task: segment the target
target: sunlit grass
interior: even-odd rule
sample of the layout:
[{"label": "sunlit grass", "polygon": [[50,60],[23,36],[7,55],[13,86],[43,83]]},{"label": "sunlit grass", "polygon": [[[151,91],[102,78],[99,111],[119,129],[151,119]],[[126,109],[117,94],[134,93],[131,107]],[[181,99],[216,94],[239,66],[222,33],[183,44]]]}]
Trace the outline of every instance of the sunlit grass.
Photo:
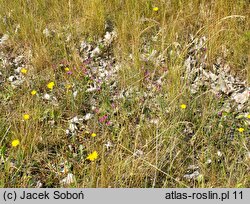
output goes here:
[{"label": "sunlit grass", "polygon": [[[59,187],[61,181],[69,173],[73,173],[75,181],[69,187],[238,187],[250,187],[249,170],[249,125],[235,118],[233,113],[226,113],[229,120],[217,116],[224,99],[218,99],[209,92],[204,91],[195,97],[191,96],[188,85],[183,78],[183,64],[190,42],[190,35],[197,37],[207,36],[207,64],[212,65],[221,55],[231,67],[233,72],[243,80],[249,80],[249,8],[247,1],[216,0],[210,1],[202,0],[176,1],[130,0],[126,1],[114,0],[71,0],[35,0],[31,1],[21,0],[0,0],[0,35],[7,33],[10,37],[7,51],[10,55],[23,54],[31,67],[23,67],[21,71],[24,82],[20,88],[13,89],[7,79],[0,89],[0,157],[3,161],[0,173],[0,187],[36,187],[38,180],[46,187]],[[102,91],[93,94],[86,91],[93,82],[84,71],[89,65],[82,62],[79,58],[78,50],[82,40],[95,44],[105,33],[107,29],[115,30],[118,36],[112,46],[112,52],[121,67],[117,77],[118,90],[124,90],[125,97],[113,102],[109,87],[102,87]],[[91,120],[87,120],[77,136],[68,137],[65,132],[68,127],[68,121],[79,115],[85,115],[91,111],[95,113]],[[156,50],[167,58],[163,66],[143,61],[140,57],[145,46],[150,41],[150,53]],[[154,77],[161,74],[168,70],[164,85],[158,92],[157,88],[151,88],[152,97],[147,90],[146,85],[154,81]],[[191,164],[199,167],[200,179],[187,180],[183,178]],[[236,131],[234,141],[228,140],[231,128]],[[145,81],[146,70],[152,74]],[[11,68],[2,72],[11,74]],[[188,129],[192,129],[192,137],[188,134]],[[144,117],[152,118],[150,124]],[[46,27],[50,32],[46,36]],[[226,54],[222,48],[229,50]],[[127,97],[126,92],[132,91]],[[157,110],[152,115],[151,110]],[[249,120],[249,114],[244,119]],[[156,40],[151,38],[157,36]]]}]

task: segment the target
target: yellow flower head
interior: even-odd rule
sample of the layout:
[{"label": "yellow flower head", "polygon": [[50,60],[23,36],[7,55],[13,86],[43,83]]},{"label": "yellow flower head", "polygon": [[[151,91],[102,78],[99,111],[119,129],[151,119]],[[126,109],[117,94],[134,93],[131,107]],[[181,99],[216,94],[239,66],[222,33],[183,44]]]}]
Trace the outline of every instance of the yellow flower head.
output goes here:
[{"label": "yellow flower head", "polygon": [[28,70],[24,68],[22,68],[21,71],[22,74],[26,74]]},{"label": "yellow flower head", "polygon": [[185,104],[181,104],[180,107],[182,109],[186,109],[187,107],[187,105]]},{"label": "yellow flower head", "polygon": [[14,147],[15,147],[19,145],[20,143],[21,142],[17,139],[13,140],[11,144],[13,148]]},{"label": "yellow flower head", "polygon": [[242,128],[238,128],[238,131],[241,133],[243,133],[245,129],[241,127]]},{"label": "yellow flower head", "polygon": [[24,120],[29,120],[30,118],[30,116],[28,114],[24,114],[23,117]]},{"label": "yellow flower head", "polygon": [[92,133],[91,136],[92,137],[96,137],[97,136],[96,133]]},{"label": "yellow flower head", "polygon": [[32,94],[33,96],[37,94],[37,91],[36,90],[32,90],[31,92],[31,96]]},{"label": "yellow flower head", "polygon": [[159,9],[158,7],[155,7],[154,6],[153,11],[157,12]]},{"label": "yellow flower head", "polygon": [[95,150],[93,153],[89,154],[87,158],[85,158],[91,161],[93,161],[97,159],[98,158],[98,154]]},{"label": "yellow flower head", "polygon": [[248,113],[247,118],[250,119],[250,114],[249,115]]},{"label": "yellow flower head", "polygon": [[47,84],[47,87],[52,90],[55,84],[54,82],[51,82]]},{"label": "yellow flower head", "polygon": [[63,69],[66,71],[67,73],[70,69],[67,67]]},{"label": "yellow flower head", "polygon": [[68,83],[65,87],[66,89],[70,89],[72,86],[69,84]]}]

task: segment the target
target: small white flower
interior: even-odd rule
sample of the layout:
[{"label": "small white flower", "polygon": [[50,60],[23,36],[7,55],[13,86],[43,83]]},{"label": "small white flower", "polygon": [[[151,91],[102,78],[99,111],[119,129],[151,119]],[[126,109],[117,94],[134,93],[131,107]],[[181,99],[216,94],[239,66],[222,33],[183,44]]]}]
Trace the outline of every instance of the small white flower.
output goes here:
[{"label": "small white flower", "polygon": [[100,78],[104,78],[105,76],[105,72],[104,74],[103,72],[99,74]]},{"label": "small white flower", "polygon": [[70,134],[70,130],[68,129],[66,129],[66,135],[69,135]]},{"label": "small white flower", "polygon": [[50,95],[46,93],[47,94],[44,94],[43,98],[46,100],[50,100],[51,98],[51,96]]},{"label": "small white flower", "polygon": [[109,141],[105,144],[104,144],[106,147],[108,151],[109,149],[109,148],[113,147],[113,144]]},{"label": "small white flower", "polygon": [[150,123],[157,125],[159,123],[159,119],[155,118],[156,119],[152,119],[151,118]]},{"label": "small white flower", "polygon": [[46,28],[43,30],[43,34],[46,36],[44,37],[50,37],[51,35],[51,33],[48,28]]},{"label": "small white flower", "polygon": [[144,152],[140,150],[136,150],[134,154],[133,155],[133,156],[137,156],[138,157],[143,156],[144,153],[142,153]]},{"label": "small white flower", "polygon": [[219,151],[217,151],[218,158],[219,157],[223,156],[221,155],[223,154]]},{"label": "small white flower", "polygon": [[213,162],[211,161],[213,160],[209,159],[204,163],[209,164]]},{"label": "small white flower", "polygon": [[94,116],[90,113],[87,113],[84,117],[84,120],[89,120]]},{"label": "small white flower", "polygon": [[74,91],[73,94],[73,96],[75,99],[78,93],[78,91]]}]

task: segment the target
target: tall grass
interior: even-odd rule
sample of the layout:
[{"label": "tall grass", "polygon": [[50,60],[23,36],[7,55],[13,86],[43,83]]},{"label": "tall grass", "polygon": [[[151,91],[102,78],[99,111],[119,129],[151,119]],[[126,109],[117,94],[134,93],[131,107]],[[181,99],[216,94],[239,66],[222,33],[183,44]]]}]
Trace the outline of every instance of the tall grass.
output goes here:
[{"label": "tall grass", "polygon": [[[60,185],[60,180],[66,176],[59,172],[61,163],[67,161],[68,169],[77,177],[71,187],[231,187],[250,187],[249,169],[250,159],[245,159],[245,155],[250,151],[248,130],[243,137],[239,137],[233,142],[227,142],[227,128],[215,117],[222,101],[216,101],[210,93],[203,93],[195,98],[190,97],[187,86],[181,79],[183,71],[183,61],[186,56],[191,34],[197,37],[207,36],[207,63],[213,64],[219,56],[223,55],[222,46],[229,50],[226,60],[237,75],[249,81],[249,45],[250,41],[249,24],[249,2],[245,0],[236,1],[228,0],[106,0],[10,0],[12,1],[0,0],[0,34],[8,33],[10,37],[10,53],[22,52],[27,53],[31,50],[33,56],[29,59],[34,68],[28,79],[20,89],[14,89],[8,84],[1,88],[0,137],[1,157],[8,160],[2,164],[0,174],[0,187],[25,187],[34,186],[39,179],[47,187],[55,187]],[[164,66],[168,69],[167,82],[162,90],[162,95],[157,95],[155,99],[161,106],[157,115],[161,119],[157,125],[145,123],[142,115],[147,113],[147,108],[155,105],[148,98],[143,102],[135,95],[120,102],[118,112],[109,117],[118,125],[114,128],[98,127],[98,117],[89,125],[98,136],[93,139],[82,135],[84,141],[80,143],[77,139],[69,140],[65,134],[68,119],[84,112],[92,97],[85,93],[80,93],[77,99],[65,94],[60,98],[61,102],[58,107],[43,103],[39,98],[31,98],[29,93],[32,88],[44,92],[48,81],[62,82],[75,83],[84,88],[85,83],[79,75],[70,79],[59,73],[53,68],[63,60],[69,61],[69,66],[80,66],[81,62],[75,49],[83,39],[94,42],[105,34],[105,26],[107,22],[117,30],[117,38],[113,46],[113,51],[116,58],[122,65],[118,79],[119,88],[127,90],[132,87],[140,93],[145,91],[143,84],[143,66],[153,72],[158,68],[139,59],[145,44],[150,41],[152,36],[158,36],[158,40],[152,43],[150,49],[159,51],[167,56],[174,43],[179,43],[182,47],[179,55],[169,56]],[[79,143],[83,145],[82,156],[94,150],[99,152],[98,161],[89,163],[69,152],[68,145],[79,147]],[[197,165],[202,176],[197,180],[186,181],[183,177],[189,165]],[[101,110],[108,112],[112,111],[108,91],[97,96]],[[191,125],[195,136],[186,142],[183,130],[187,125]],[[43,33],[45,27],[55,31],[54,37],[48,39]],[[19,138],[22,144],[17,148],[10,147],[11,139]],[[25,113],[31,113],[32,120],[23,122],[21,117]],[[104,145],[108,141],[112,141],[114,147],[107,152]],[[178,106],[182,103],[188,104],[188,109],[182,112]],[[142,150],[143,156],[132,155],[138,150]],[[71,34],[71,39],[67,44],[64,39]],[[218,158],[217,151],[223,152],[222,158]],[[210,165],[205,164],[208,159],[213,160]],[[157,12],[152,11],[154,7],[160,8]],[[55,125],[51,126],[49,121],[55,121]],[[58,87],[57,94],[63,93]],[[132,53],[133,61],[129,58]]]}]

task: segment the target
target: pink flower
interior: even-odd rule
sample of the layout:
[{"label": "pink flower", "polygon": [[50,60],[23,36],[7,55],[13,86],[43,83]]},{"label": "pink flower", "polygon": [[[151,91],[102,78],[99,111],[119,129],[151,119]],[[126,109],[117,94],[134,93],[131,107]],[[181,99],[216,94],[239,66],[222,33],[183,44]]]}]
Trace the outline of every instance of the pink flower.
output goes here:
[{"label": "pink flower", "polygon": [[99,117],[99,122],[103,123],[104,122],[107,120],[108,116],[106,115],[102,116],[100,119]]},{"label": "pink flower", "polygon": [[82,70],[83,74],[87,74],[87,69],[84,67],[82,67]]},{"label": "pink flower", "polygon": [[96,107],[94,111],[96,112],[94,113],[99,113],[99,109],[97,108]]},{"label": "pink flower", "polygon": [[109,121],[105,123],[107,124],[105,125],[109,126],[113,123],[110,121]]}]

